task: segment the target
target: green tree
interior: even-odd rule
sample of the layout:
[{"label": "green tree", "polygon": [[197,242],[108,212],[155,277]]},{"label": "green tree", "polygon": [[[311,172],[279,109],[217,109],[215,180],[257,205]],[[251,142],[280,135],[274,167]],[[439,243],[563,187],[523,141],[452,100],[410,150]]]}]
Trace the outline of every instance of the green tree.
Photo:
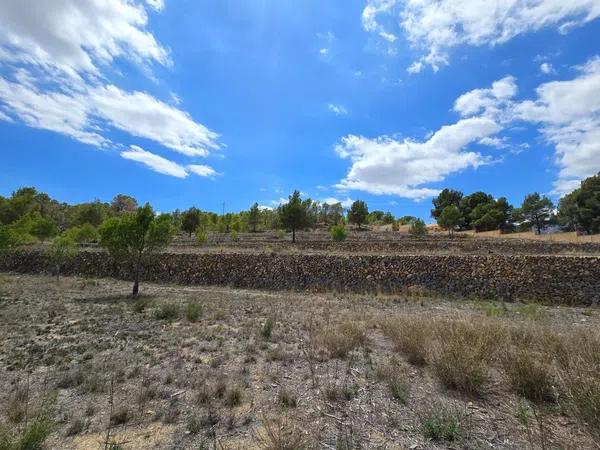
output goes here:
[{"label": "green tree", "polygon": [[255,233],[260,222],[260,210],[258,204],[259,203],[254,203],[250,209],[248,213],[247,221],[251,232]]},{"label": "green tree", "polygon": [[488,231],[497,230],[506,231],[511,227],[512,207],[508,202],[506,198],[502,197],[497,200],[493,200],[490,202],[478,204],[470,213],[472,227],[477,231]]},{"label": "green tree", "polygon": [[480,191],[479,191],[463,197],[460,202],[459,208],[464,219],[464,227],[468,229],[472,228],[472,222],[475,220],[472,216],[473,211],[479,207],[488,207],[488,209],[494,209],[494,201],[493,196]]},{"label": "green tree", "polygon": [[431,216],[437,220],[441,214],[444,209],[448,206],[454,205],[458,208],[463,197],[463,193],[462,192],[446,188],[442,191],[440,193],[437,197],[432,200],[434,207],[431,211]]},{"label": "green tree", "polygon": [[295,235],[297,230],[307,227],[309,223],[307,215],[307,204],[301,200],[299,191],[296,190],[289,198],[288,203],[280,206],[278,210],[281,222],[285,228],[292,231],[292,243],[296,242]]},{"label": "green tree", "polygon": [[192,207],[183,213],[181,220],[181,230],[187,233],[190,238],[193,232],[194,233],[199,226],[201,222],[201,213],[196,207]]},{"label": "green tree", "polygon": [[80,244],[88,244],[99,240],[99,235],[97,230],[90,223],[86,223],[79,227],[73,227],[65,231],[63,234],[69,237],[77,243]]},{"label": "green tree", "polygon": [[330,230],[330,234],[333,240],[338,242],[346,240],[347,234],[344,224],[340,224],[338,225],[333,225]]},{"label": "green tree", "polygon": [[464,219],[461,212],[458,207],[454,205],[451,205],[444,208],[438,218],[437,222],[440,226],[448,231],[450,236],[452,236],[455,229],[459,228],[464,223]]},{"label": "green tree", "polygon": [[29,233],[33,236],[40,240],[42,243],[46,240],[54,236],[58,233],[58,228],[56,224],[53,220],[46,218],[42,217],[38,215],[38,216],[33,219],[29,229]]},{"label": "green tree", "polygon": [[392,213],[388,211],[385,214],[383,217],[383,223],[386,224],[393,224],[395,221],[395,219]]},{"label": "green tree", "polygon": [[107,216],[109,209],[108,205],[95,200],[96,202],[83,204],[75,206],[76,212],[75,224],[80,226],[86,224],[92,225],[94,227],[99,227]]},{"label": "green tree", "polygon": [[409,225],[415,220],[417,220],[417,217],[411,216],[402,216],[397,221],[399,225]]},{"label": "green tree", "polygon": [[580,187],[575,195],[577,223],[581,229],[590,234],[596,233],[600,233],[600,172],[599,174],[588,178],[583,181]]},{"label": "green tree", "polygon": [[63,234],[56,236],[52,241],[48,249],[47,254],[51,265],[54,270],[56,277],[58,283],[60,280],[60,274],[65,264],[76,256],[78,252],[78,246],[74,239],[69,234]]},{"label": "green tree", "polygon": [[351,205],[351,209],[348,213],[348,221],[358,226],[360,230],[362,224],[366,223],[369,213],[367,205],[364,201],[357,200]]},{"label": "green tree", "polygon": [[536,229],[536,233],[540,234],[545,225],[549,223],[552,217],[553,211],[553,203],[547,196],[540,196],[538,192],[526,196],[521,206],[520,211],[525,221]]},{"label": "green tree", "polygon": [[169,215],[156,216],[151,206],[147,204],[143,207],[138,208],[135,214],[129,214],[107,219],[99,229],[101,246],[105,248],[114,259],[131,271],[134,281],[132,296],[137,296],[139,289],[139,280],[141,265],[145,258],[167,247],[171,242],[175,233],[175,228]]},{"label": "green tree", "polygon": [[113,199],[111,203],[111,208],[115,214],[119,214],[128,213],[132,213],[136,211],[138,207],[137,200],[130,196],[122,194],[117,194]]},{"label": "green tree", "polygon": [[425,222],[420,219],[416,218],[410,222],[409,230],[408,231],[410,235],[417,236],[423,236],[427,234],[428,232]]}]

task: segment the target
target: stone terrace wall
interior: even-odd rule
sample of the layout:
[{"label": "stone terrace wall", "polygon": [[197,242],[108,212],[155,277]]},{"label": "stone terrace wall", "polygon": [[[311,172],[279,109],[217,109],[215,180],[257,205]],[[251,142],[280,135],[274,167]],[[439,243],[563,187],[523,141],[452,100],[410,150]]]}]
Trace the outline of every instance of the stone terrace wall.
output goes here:
[{"label": "stone terrace wall", "polygon": [[[552,256],[462,255],[390,255],[386,256],[305,254],[178,254],[166,253],[155,256],[145,263],[142,276],[145,281],[164,282],[188,285],[217,285],[256,289],[287,290],[403,293],[413,288],[422,288],[439,294],[513,300],[533,300],[547,303],[600,304],[600,257]],[[100,252],[83,252],[64,269],[66,274],[129,279],[128,275],[105,254]],[[42,273],[48,267],[45,254],[41,251],[16,251],[0,255],[0,270],[30,273]]]},{"label": "stone terrace wall", "polygon": [[[230,248],[281,251],[291,250],[360,253],[402,254],[437,253],[468,254],[541,255],[584,254],[600,255],[600,244],[587,244],[544,242],[513,240],[500,240],[491,242],[483,239],[437,240],[407,240],[401,241],[377,242],[352,241],[336,242],[330,241],[299,241],[295,244],[280,241],[264,242],[229,242],[209,243],[204,246],[210,248]],[[181,246],[181,250],[189,251],[195,247]],[[202,252],[202,248],[196,247],[196,251]],[[174,245],[173,250],[178,252],[178,247]]]}]

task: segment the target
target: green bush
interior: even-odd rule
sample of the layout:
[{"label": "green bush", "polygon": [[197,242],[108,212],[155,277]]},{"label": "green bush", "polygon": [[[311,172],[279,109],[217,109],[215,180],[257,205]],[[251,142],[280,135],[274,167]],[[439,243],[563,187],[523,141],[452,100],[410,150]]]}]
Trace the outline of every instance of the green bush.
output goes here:
[{"label": "green bush", "polygon": [[199,302],[195,301],[191,301],[187,303],[185,313],[186,319],[190,322],[196,322],[199,318],[202,312],[202,306]]},{"label": "green bush", "polygon": [[87,223],[79,227],[74,227],[69,229],[63,233],[74,241],[80,244],[85,244],[99,241],[99,235],[95,227]]},{"label": "green bush", "polygon": [[235,231],[231,231],[230,236],[231,240],[235,242],[239,241],[239,236],[238,232],[234,230]]},{"label": "green bush", "polygon": [[451,442],[458,441],[461,437],[462,433],[459,414],[443,407],[431,411],[422,418],[421,423],[421,427],[424,437],[439,442]]},{"label": "green bush", "polygon": [[408,231],[410,235],[417,236],[423,236],[427,234],[428,232],[427,228],[423,220],[419,219],[415,219],[410,222],[409,230]]},{"label": "green bush", "polygon": [[155,312],[154,316],[158,320],[174,320],[178,318],[180,314],[180,309],[178,304],[170,302],[163,302]]},{"label": "green bush", "polygon": [[200,246],[203,246],[207,241],[208,237],[207,233],[204,229],[200,227],[196,229],[195,235],[196,239],[196,243]]},{"label": "green bush", "polygon": [[340,225],[334,225],[330,230],[330,234],[333,240],[339,242],[343,241],[347,238],[347,233],[345,228],[343,224],[338,224]]}]

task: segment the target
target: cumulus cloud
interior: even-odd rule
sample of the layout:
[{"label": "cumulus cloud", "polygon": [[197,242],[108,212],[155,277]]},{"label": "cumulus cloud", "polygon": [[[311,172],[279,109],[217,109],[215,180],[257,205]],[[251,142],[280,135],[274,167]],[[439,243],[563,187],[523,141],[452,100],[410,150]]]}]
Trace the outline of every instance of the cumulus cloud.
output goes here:
[{"label": "cumulus cloud", "polygon": [[389,32],[381,23],[382,16],[393,15],[403,33],[412,46],[424,53],[408,70],[414,73],[420,71],[426,66],[431,66],[435,72],[442,66],[449,64],[449,55],[452,48],[462,45],[478,46],[502,44],[519,35],[549,27],[553,27],[562,33],[600,17],[600,3],[595,0],[429,0],[369,0],[363,12],[362,19],[364,29],[379,34]]},{"label": "cumulus cloud", "polygon": [[572,80],[547,82],[537,87],[537,99],[524,101],[514,106],[514,118],[541,124],[541,133],[548,142],[556,147],[556,162],[560,170],[559,176],[554,185],[556,194],[563,194],[572,190],[581,179],[595,174],[600,171],[600,95],[600,58],[596,57],[579,68],[579,75]]},{"label": "cumulus cloud", "polygon": [[[189,157],[207,156],[211,150],[218,149],[218,135],[177,107],[178,103],[172,99],[171,104],[161,101],[148,93],[135,90],[125,91],[109,81],[114,72],[111,65],[118,59],[126,60],[140,67],[147,75],[152,64],[167,66],[171,64],[168,52],[147,29],[148,22],[147,7],[159,12],[164,8],[164,0],[59,0],[51,2],[40,2],[36,0],[5,0],[0,3],[0,65],[5,66],[4,76],[0,76],[0,120],[11,120],[33,127],[61,133],[86,144],[108,148],[119,147],[108,136],[110,129],[118,129],[132,136],[151,140],[165,147]],[[123,153],[123,157],[141,162],[154,170],[167,168],[169,174],[184,174],[181,170],[140,152],[137,148]]]},{"label": "cumulus cloud", "polygon": [[35,128],[57,132],[66,135],[83,143],[98,146],[105,146],[110,142],[93,129],[88,119],[88,106],[82,97],[78,95],[70,95],[58,92],[39,92],[35,87],[19,82],[12,82],[0,77],[0,101],[6,109],[28,126]]},{"label": "cumulus cloud", "polygon": [[336,187],[340,189],[361,190],[376,194],[391,194],[414,199],[423,199],[437,194],[438,190],[422,186],[428,183],[441,181],[449,174],[469,168],[476,168],[490,161],[480,153],[464,150],[466,146],[498,132],[502,129],[493,119],[485,117],[474,117],[461,120],[454,124],[442,127],[428,139],[422,142],[407,139],[400,141],[387,136],[378,137],[373,139],[361,136],[351,135],[344,137],[336,147],[336,151],[343,159],[349,159],[352,163],[347,175]]},{"label": "cumulus cloud", "polygon": [[[167,50],[163,48],[146,28],[148,19],[144,7],[131,1],[121,0],[108,1],[88,0],[61,0],[50,2],[41,2],[37,0],[3,0],[0,4],[0,52],[3,58],[20,62],[58,70],[72,76],[78,76],[83,72],[99,75],[101,66],[111,63],[116,58],[122,57],[140,62],[150,61],[165,65],[170,62]],[[162,0],[155,0],[147,2],[157,9],[162,7]]]},{"label": "cumulus cloud", "polygon": [[462,116],[469,116],[481,113],[489,117],[498,117],[506,105],[517,93],[516,79],[511,76],[507,76],[493,83],[491,88],[485,89],[475,89],[462,95],[455,101],[454,110]]},{"label": "cumulus cloud", "polygon": [[173,176],[179,178],[185,178],[189,175],[184,167],[174,162],[153,153],[147,151],[137,146],[130,146],[132,147],[128,150],[121,152],[121,157],[141,163],[156,172],[167,175]]},{"label": "cumulus cloud", "polygon": [[[423,141],[407,139],[401,141],[387,136],[373,138],[351,135],[345,136],[335,148],[339,156],[352,162],[347,175],[336,187],[340,188],[360,190],[378,194],[392,194],[415,199],[425,198],[436,194],[437,190],[426,187],[429,183],[441,181],[447,176],[458,171],[488,163],[490,159],[480,153],[467,150],[472,143],[499,148],[508,148],[506,137],[498,136],[501,131],[520,121],[536,125],[543,138],[555,148],[555,159],[559,172],[554,184],[554,193],[561,196],[577,187],[580,180],[600,172],[600,61],[599,56],[576,68],[579,74],[572,80],[544,82],[536,90],[536,98],[519,101],[515,99],[518,91],[515,78],[507,76],[493,83],[490,88],[475,89],[460,96],[454,103],[454,109],[462,118],[455,124],[444,126]],[[520,144],[519,149],[529,148],[529,144]]]},{"label": "cumulus cloud", "polygon": [[339,203],[341,204],[343,208],[350,208],[354,202],[354,200],[349,197],[347,197],[344,199],[338,199],[334,197],[330,197],[320,200],[320,203],[324,204],[333,205]]},{"label": "cumulus cloud", "polygon": [[107,146],[111,141],[102,135],[103,131],[96,125],[103,122],[104,128],[110,126],[126,132],[133,136],[149,139],[187,156],[206,156],[211,148],[218,148],[216,141],[217,135],[192,119],[187,113],[156,99],[148,94],[140,92],[125,92],[113,85],[89,87],[83,92],[40,91],[34,86],[17,81],[8,81],[0,76],[0,102],[12,113],[28,126],[62,133],[84,143],[99,146]]}]

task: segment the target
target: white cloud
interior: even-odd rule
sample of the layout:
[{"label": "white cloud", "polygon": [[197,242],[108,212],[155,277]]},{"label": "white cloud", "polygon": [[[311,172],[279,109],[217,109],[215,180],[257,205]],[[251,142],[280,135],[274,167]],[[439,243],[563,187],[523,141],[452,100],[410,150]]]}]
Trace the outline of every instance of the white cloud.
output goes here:
[{"label": "white cloud", "polygon": [[462,95],[455,101],[454,110],[464,117],[482,113],[487,116],[492,117],[498,117],[502,111],[504,106],[517,94],[517,88],[515,78],[511,76],[507,76],[493,83],[491,88],[487,89],[475,89]]},{"label": "white cloud", "polygon": [[29,127],[48,130],[64,134],[84,143],[99,146],[105,146],[109,141],[93,130],[88,119],[88,106],[82,97],[75,95],[69,95],[58,92],[39,92],[33,87],[16,82],[10,82],[0,76],[0,101],[9,111]]},{"label": "white cloud", "polygon": [[328,105],[328,109],[336,115],[340,116],[341,115],[347,115],[348,113],[345,107],[331,103],[329,104]]},{"label": "white cloud", "polygon": [[126,92],[112,85],[93,88],[89,94],[89,102],[95,114],[104,119],[111,125],[132,135],[150,139],[187,156],[208,156],[208,148],[219,148],[215,141],[218,136],[201,124],[194,121],[189,114],[158,100],[146,93],[140,92]]},{"label": "white cloud", "polygon": [[416,199],[423,199],[437,194],[438,190],[422,186],[426,184],[441,181],[448,175],[469,168],[476,168],[490,161],[479,153],[463,150],[470,144],[497,133],[501,128],[493,119],[485,117],[474,117],[461,120],[454,124],[442,127],[424,142],[409,140],[399,141],[387,136],[372,139],[361,136],[349,135],[343,138],[336,147],[336,151],[342,158],[352,160],[352,165],[346,176],[336,187],[340,189],[359,190],[377,194],[389,194]]},{"label": "white cloud", "polygon": [[581,72],[575,79],[564,81],[554,81],[543,84],[536,89],[537,99],[533,101],[524,101],[514,106],[514,118],[541,124],[541,133],[548,142],[556,147],[556,161],[560,171],[554,186],[556,193],[561,194],[568,192],[583,178],[593,175],[600,171],[600,95],[600,58],[596,57],[577,69]]},{"label": "white cloud", "polygon": [[[100,67],[110,63],[116,58],[122,57],[139,62],[147,62],[151,61],[166,65],[170,63],[168,53],[147,29],[147,15],[144,7],[131,1],[123,0],[102,1],[98,0],[60,0],[49,2],[34,0],[3,0],[0,4],[0,59],[24,63],[60,71],[71,76],[77,77],[82,73],[100,74]],[[162,4],[161,0],[149,1],[157,10]]]},{"label": "white cloud", "polygon": [[327,48],[321,48],[319,51],[319,53],[323,56],[327,56],[329,53],[329,49]]},{"label": "white cloud", "polygon": [[163,8],[164,10],[164,0],[146,0],[146,3],[155,10],[158,11],[162,11]]},{"label": "white cloud", "polygon": [[[545,140],[555,147],[555,155],[559,173],[554,183],[554,193],[562,195],[577,187],[580,180],[600,172],[600,61],[600,56],[577,68],[579,75],[570,80],[546,82],[536,89],[537,99],[516,101],[517,87],[514,77],[508,76],[494,82],[490,88],[473,90],[462,95],[455,101],[454,109],[462,118],[457,123],[443,127],[423,141],[405,140],[401,141],[385,136],[372,139],[353,135],[346,136],[335,148],[340,157],[352,160],[347,176],[336,186],[341,189],[360,190],[378,194],[393,194],[409,198],[420,199],[436,194],[437,190],[427,187],[428,183],[441,181],[448,175],[470,167],[474,168],[491,161],[482,154],[467,150],[472,143],[500,148],[509,148],[506,137],[496,136],[499,132],[519,121],[536,124]],[[513,153],[529,147],[526,143],[520,145]]]},{"label": "white cloud", "polygon": [[506,139],[497,137],[486,137],[484,138],[479,140],[478,143],[482,145],[483,145],[500,149],[505,148],[509,145],[506,144]]},{"label": "white cloud", "polygon": [[540,65],[540,71],[544,74],[550,74],[555,72],[555,71],[551,63],[550,63],[545,62]]},{"label": "white cloud", "polygon": [[339,203],[341,204],[343,208],[350,208],[354,202],[354,200],[349,197],[347,197],[344,199],[338,199],[333,197],[329,197],[321,200],[319,201],[323,204],[333,205]]},{"label": "white cloud", "polygon": [[431,66],[434,71],[449,63],[449,54],[452,48],[463,45],[477,46],[502,44],[519,35],[549,27],[553,27],[562,33],[600,17],[600,2],[595,0],[408,0],[368,0],[362,15],[363,26],[365,30],[379,34],[388,32],[379,20],[381,16],[393,15],[407,39],[413,47],[424,52],[423,56],[408,69],[414,73],[419,71],[426,65]]},{"label": "white cloud", "polygon": [[205,165],[188,165],[187,168],[189,171],[199,176],[204,177],[212,177],[218,175],[219,175],[212,167]]},{"label": "white cloud", "polygon": [[13,123],[13,119],[6,114],[4,112],[0,111],[0,120]]},{"label": "white cloud", "polygon": [[207,156],[211,150],[219,148],[218,135],[177,107],[180,100],[171,94],[170,104],[160,100],[146,92],[123,90],[110,81],[117,71],[111,66],[117,59],[126,60],[140,67],[142,73],[153,77],[149,69],[152,64],[171,65],[168,52],[147,29],[148,22],[147,7],[159,12],[164,8],[164,0],[58,0],[50,2],[41,2],[37,0],[5,0],[0,2],[0,65],[6,69],[0,77],[0,108],[3,120],[13,119],[28,126],[62,133],[83,143],[108,148],[120,147],[120,143],[112,142],[107,135],[112,127],[133,136],[148,139],[189,157]]},{"label": "white cloud", "polygon": [[128,150],[121,152],[121,156],[126,159],[139,162],[156,172],[167,175],[173,176],[179,178],[186,178],[189,174],[184,167],[174,162],[147,151],[137,146],[130,146],[132,147]]},{"label": "white cloud", "polygon": [[102,146],[109,144],[110,140],[102,135],[104,130],[98,127],[98,122],[108,125],[126,132],[133,136],[149,139],[187,156],[206,156],[210,149],[218,148],[216,141],[217,135],[192,119],[187,113],[160,101],[146,93],[138,92],[125,92],[112,85],[89,87],[83,92],[64,93],[55,91],[41,92],[34,86],[17,82],[12,82],[0,77],[0,102],[28,126],[59,132],[87,144]]}]

